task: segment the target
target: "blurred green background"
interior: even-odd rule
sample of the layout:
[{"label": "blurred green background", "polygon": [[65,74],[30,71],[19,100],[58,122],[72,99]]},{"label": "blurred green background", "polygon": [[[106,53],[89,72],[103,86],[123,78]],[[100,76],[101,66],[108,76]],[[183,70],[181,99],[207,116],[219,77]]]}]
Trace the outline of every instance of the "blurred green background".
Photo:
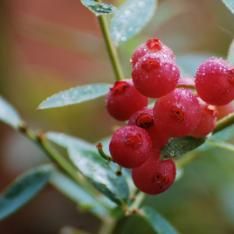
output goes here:
[{"label": "blurred green background", "polygon": [[[104,99],[70,107],[41,111],[36,110],[39,103],[48,96],[58,91],[77,85],[102,81],[113,82],[114,78],[100,33],[96,18],[76,0],[1,0],[0,5],[0,23],[1,27],[0,46],[0,93],[16,107],[31,127],[38,129],[60,131],[75,135],[93,142],[110,135],[114,127],[120,124],[109,117],[105,110]],[[195,161],[185,169],[183,177],[167,192],[159,196],[147,198],[146,203],[160,211],[182,234],[234,234],[234,157],[233,153],[209,147],[195,152],[204,156]],[[175,51],[177,59],[184,75],[193,76],[197,65],[206,58],[210,56],[219,56],[226,57],[229,46],[234,36],[234,15],[222,4],[221,0],[160,0],[155,16],[141,33],[120,47],[120,53],[121,61],[125,71],[126,77],[130,77],[130,68],[129,59],[135,47],[149,37],[157,36]],[[97,233],[99,222],[95,217],[80,211],[68,200],[49,187],[23,209],[0,224],[0,234],[52,234],[56,233],[67,234],[66,226],[71,226]],[[47,160],[45,156],[33,145],[23,137],[1,124],[0,129],[1,158],[0,169],[0,189],[4,188],[14,177],[23,171]],[[150,229],[147,225],[135,218],[121,220],[116,231],[118,233],[151,234]],[[231,143],[234,136],[234,127],[225,132],[225,136]],[[117,6],[122,1],[113,1]]]}]

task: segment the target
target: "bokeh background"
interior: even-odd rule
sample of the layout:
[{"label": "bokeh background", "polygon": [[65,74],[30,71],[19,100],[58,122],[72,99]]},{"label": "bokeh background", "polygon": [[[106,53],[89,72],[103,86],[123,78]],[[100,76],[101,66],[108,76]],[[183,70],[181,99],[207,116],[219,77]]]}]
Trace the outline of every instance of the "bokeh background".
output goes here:
[{"label": "bokeh background", "polygon": [[[36,110],[39,103],[48,96],[56,92],[73,86],[95,82],[113,82],[114,78],[95,16],[82,6],[79,0],[0,0],[0,94],[10,101],[20,112],[31,128],[66,132],[93,142],[110,135],[114,126],[120,125],[107,115],[103,99],[65,108],[40,111]],[[203,156],[185,168],[183,177],[167,192],[157,197],[148,197],[146,203],[160,211],[176,227],[184,234],[234,234],[234,157],[233,153],[213,148],[208,148],[195,152]],[[193,76],[198,64],[209,56],[219,56],[226,57],[229,46],[234,36],[234,15],[222,4],[221,0],[160,0],[158,8],[152,20],[140,34],[121,46],[119,50],[126,77],[130,77],[130,68],[129,59],[135,47],[149,37],[156,36],[161,39],[174,50],[184,75]],[[49,186],[23,209],[0,224],[0,234],[19,234],[23,233],[32,234],[66,234],[69,226],[96,233],[99,225],[99,220],[89,214],[82,212],[69,201]],[[0,189],[4,188],[12,179],[25,170],[46,161],[46,158],[31,142],[0,123]],[[121,220],[118,226],[117,233],[151,234],[149,227],[136,218]],[[230,128],[225,134],[226,139],[231,142],[234,135],[234,128]],[[122,1],[113,1],[117,6]]]}]

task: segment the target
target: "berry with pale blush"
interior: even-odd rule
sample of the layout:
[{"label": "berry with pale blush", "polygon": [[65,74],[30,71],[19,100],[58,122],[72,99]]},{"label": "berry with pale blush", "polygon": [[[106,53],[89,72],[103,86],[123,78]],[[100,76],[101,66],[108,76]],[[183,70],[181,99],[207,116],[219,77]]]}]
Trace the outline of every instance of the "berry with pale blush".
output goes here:
[{"label": "berry with pale blush", "polygon": [[159,57],[162,57],[168,60],[172,60],[175,61],[175,56],[172,50],[163,43],[157,38],[153,38],[146,41],[146,42],[137,47],[132,56],[131,59],[132,66],[134,67],[135,65],[139,60],[140,59],[147,54],[153,54]]},{"label": "berry with pale blush", "polygon": [[215,106],[210,105],[199,99],[199,101],[201,108],[201,117],[199,122],[197,126],[192,132],[191,136],[198,137],[205,137],[205,136],[213,131],[216,125],[217,115],[217,111],[215,107]]},{"label": "berry with pale blush", "polygon": [[159,98],[154,107],[154,115],[156,123],[171,137],[174,137],[190,135],[197,126],[200,120],[201,116],[201,107],[199,103],[198,99],[190,90],[184,89],[177,89],[162,98]]},{"label": "berry with pale blush", "polygon": [[180,76],[180,72],[178,68],[175,63],[168,60],[163,59],[152,54],[147,54],[139,60],[135,66],[133,67],[132,74],[133,83],[138,91],[147,97],[158,98],[167,94],[175,89]]},{"label": "berry with pale blush", "polygon": [[230,103],[234,98],[234,68],[230,66],[227,62],[222,59],[216,58],[210,58],[200,65],[196,73],[195,82],[196,87],[198,95],[205,101],[210,104],[215,105],[224,105]]}]

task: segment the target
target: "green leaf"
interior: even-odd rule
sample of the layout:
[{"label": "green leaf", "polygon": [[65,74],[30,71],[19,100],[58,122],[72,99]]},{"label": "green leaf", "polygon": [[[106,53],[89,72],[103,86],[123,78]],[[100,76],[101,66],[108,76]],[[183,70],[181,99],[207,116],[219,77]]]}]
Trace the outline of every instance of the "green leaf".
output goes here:
[{"label": "green leaf", "polygon": [[108,214],[108,210],[101,205],[97,200],[88,193],[81,187],[70,179],[61,173],[57,171],[54,171],[50,179],[50,183],[58,190],[69,198],[74,202],[78,204],[80,208],[89,211],[98,216],[103,217],[101,216],[105,216]]},{"label": "green leaf", "polygon": [[201,145],[205,142],[206,138],[195,138],[188,136],[189,137],[171,138],[169,141],[167,145],[163,148],[161,152],[164,157],[175,157],[180,156],[192,150],[193,150]]},{"label": "green leaf", "polygon": [[150,20],[153,16],[156,8],[157,2],[157,0],[142,0],[138,1],[134,0],[128,0],[123,4],[121,5],[119,9],[116,10],[112,19],[111,24],[111,36],[115,44],[118,45],[123,42],[127,41],[130,38],[134,36],[141,31],[144,27]]},{"label": "green leaf", "polygon": [[1,97],[0,98],[0,121],[1,121],[11,126],[11,127],[18,128],[22,123],[23,122],[20,117],[16,110],[5,100]]},{"label": "green leaf", "polygon": [[79,170],[98,190],[104,194],[110,199],[116,203],[120,204],[124,203],[127,199],[129,195],[129,189],[126,181],[123,176],[116,176],[115,171],[111,166],[111,164],[106,161],[95,151],[81,149],[77,150],[77,148],[71,147],[68,149],[69,155],[71,160],[74,164]]},{"label": "green leaf", "polygon": [[104,3],[100,3],[94,0],[81,0],[81,3],[97,16],[102,15],[109,14],[114,13],[112,12],[116,9],[113,5]]},{"label": "green leaf", "polygon": [[55,94],[48,98],[40,104],[38,108],[41,109],[46,109],[50,108],[61,107],[70,105],[77,104],[87,101],[92,100],[105,95],[109,91],[110,85],[108,84],[102,83],[98,83],[100,84],[93,84],[80,86],[63,91]]},{"label": "green leaf", "polygon": [[234,64],[234,40],[233,40],[229,48],[227,59],[233,66]]},{"label": "green leaf", "polygon": [[15,212],[29,202],[32,198],[38,194],[47,183],[49,179],[52,168],[51,166],[47,165],[45,166],[41,166],[37,168],[33,169],[19,177],[2,193],[0,195],[0,220],[4,219]]},{"label": "green leaf", "polygon": [[66,148],[68,148],[72,146],[76,148],[85,149],[95,149],[95,146],[79,138],[67,135],[63,133],[55,132],[47,132],[46,135],[47,139],[60,146]]},{"label": "green leaf", "polygon": [[222,0],[226,7],[230,10],[233,15],[234,13],[234,1],[232,0]]},{"label": "green leaf", "polygon": [[140,210],[143,212],[143,216],[148,222],[152,227],[154,231],[158,234],[178,234],[177,230],[166,220],[157,212],[153,209],[149,207],[144,207]]}]

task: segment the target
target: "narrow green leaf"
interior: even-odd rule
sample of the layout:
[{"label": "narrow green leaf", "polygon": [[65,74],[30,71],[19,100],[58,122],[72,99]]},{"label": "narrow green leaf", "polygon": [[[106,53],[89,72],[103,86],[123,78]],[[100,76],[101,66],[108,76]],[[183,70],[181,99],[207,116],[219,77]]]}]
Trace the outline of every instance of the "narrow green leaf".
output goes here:
[{"label": "narrow green leaf", "polygon": [[227,59],[233,66],[234,64],[234,40],[233,40],[229,48],[228,55],[227,54]]},{"label": "narrow green leaf", "polygon": [[61,173],[57,171],[54,171],[50,179],[50,183],[58,190],[61,192],[73,201],[79,205],[79,207],[85,210],[89,211],[98,216],[103,217],[101,216],[105,216],[108,214],[108,210],[101,205],[97,200],[88,193],[81,187],[75,183],[70,179]]},{"label": "narrow green leaf", "polygon": [[0,220],[2,220],[15,212],[29,202],[33,197],[37,195],[40,191],[47,183],[49,179],[52,168],[51,166],[47,165],[45,166],[41,166],[37,168],[33,169],[19,177],[2,193],[0,195]]},{"label": "narrow green leaf", "polygon": [[234,1],[232,0],[222,0],[226,7],[230,10],[233,15],[234,13]]},{"label": "narrow green leaf", "polygon": [[41,109],[46,109],[51,108],[60,107],[77,104],[87,101],[92,100],[105,95],[108,91],[111,85],[103,83],[98,83],[100,84],[93,84],[80,86],[63,91],[55,94],[48,98],[40,104],[38,108]]},{"label": "narrow green leaf", "polygon": [[171,138],[169,141],[167,145],[163,148],[161,152],[164,157],[177,157],[182,155],[192,150],[193,150],[201,145],[205,142],[206,138],[195,138],[191,137],[187,136],[189,137]]},{"label": "narrow green leaf", "polygon": [[157,212],[153,209],[149,207],[144,207],[140,210],[143,212],[143,216],[148,222],[152,227],[154,231],[158,234],[178,234],[177,230],[166,220]]},{"label": "narrow green leaf", "polygon": [[79,170],[98,190],[104,194],[113,201],[118,204],[125,202],[129,195],[129,189],[126,181],[123,176],[117,176],[114,170],[108,162],[107,162],[95,151],[81,149],[77,150],[77,148],[71,147],[68,149],[69,155],[71,160],[74,164]]},{"label": "narrow green leaf", "polygon": [[118,45],[121,43],[126,41],[130,38],[134,36],[141,31],[144,27],[150,20],[153,16],[156,8],[157,2],[157,0],[139,0],[141,1],[133,0],[128,0],[123,4],[121,5],[119,9],[116,10],[112,19],[111,24],[111,36],[115,44]]},{"label": "narrow green leaf", "polygon": [[184,169],[182,168],[176,168],[176,176],[175,181],[177,181],[181,179],[183,177],[184,173]]},{"label": "narrow green leaf", "polygon": [[47,139],[62,147],[67,148],[68,148],[71,146],[76,147],[74,148],[85,149],[95,149],[95,146],[79,138],[72,136],[67,135],[63,133],[55,132],[47,132],[46,135]]},{"label": "narrow green leaf", "polygon": [[234,153],[234,145],[226,142],[220,141],[208,140],[207,139],[206,144],[216,147],[230,151]]},{"label": "narrow green leaf", "polygon": [[113,5],[104,3],[100,3],[94,0],[81,0],[81,3],[97,16],[102,15],[109,14],[114,13],[112,12],[116,9],[115,8]]},{"label": "narrow green leaf", "polygon": [[20,126],[23,121],[21,119],[19,115],[15,109],[13,108],[11,104],[10,104],[5,100],[1,97],[0,98],[0,121],[1,121],[11,126],[12,127],[16,128]]}]

